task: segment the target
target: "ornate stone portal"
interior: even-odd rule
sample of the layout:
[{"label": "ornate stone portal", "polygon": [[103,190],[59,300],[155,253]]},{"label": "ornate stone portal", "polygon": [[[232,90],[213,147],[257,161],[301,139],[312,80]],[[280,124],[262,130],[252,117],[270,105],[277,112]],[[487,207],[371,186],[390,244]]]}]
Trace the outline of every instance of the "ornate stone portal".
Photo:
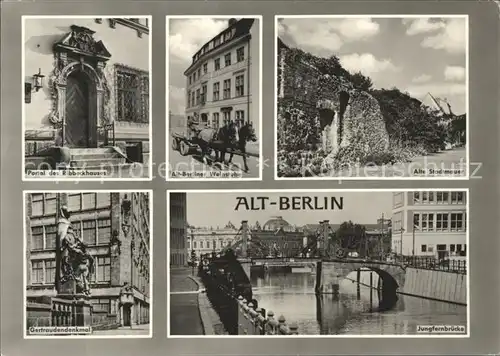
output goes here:
[{"label": "ornate stone portal", "polygon": [[53,93],[54,105],[49,118],[54,127],[59,130],[58,146],[66,146],[68,142],[66,135],[66,93],[68,85],[68,78],[72,75],[79,75],[79,78],[85,78],[88,86],[88,111],[88,138],[87,143],[89,147],[97,147],[97,127],[105,123],[104,108],[109,97],[109,90],[103,70],[111,55],[101,41],[96,41],[93,36],[95,32],[87,28],[71,25],[71,31],[63,37],[60,41],[55,43],[53,49],[55,56],[55,63],[51,79]]}]

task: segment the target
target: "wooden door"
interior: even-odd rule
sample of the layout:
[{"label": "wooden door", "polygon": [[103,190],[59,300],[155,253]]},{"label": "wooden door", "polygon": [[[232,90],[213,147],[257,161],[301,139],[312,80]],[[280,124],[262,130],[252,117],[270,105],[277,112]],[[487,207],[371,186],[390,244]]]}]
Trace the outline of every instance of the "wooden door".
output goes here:
[{"label": "wooden door", "polygon": [[89,90],[88,83],[83,74],[72,74],[67,78],[66,101],[66,119],[65,138],[69,147],[89,147]]}]

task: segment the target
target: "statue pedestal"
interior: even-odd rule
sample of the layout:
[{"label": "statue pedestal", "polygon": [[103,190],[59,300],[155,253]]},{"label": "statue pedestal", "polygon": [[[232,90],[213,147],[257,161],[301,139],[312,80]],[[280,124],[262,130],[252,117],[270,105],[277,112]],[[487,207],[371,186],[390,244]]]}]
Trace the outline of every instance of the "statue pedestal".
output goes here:
[{"label": "statue pedestal", "polygon": [[84,294],[80,293],[76,293],[76,281],[70,280],[60,285],[60,289],[58,294],[56,298],[60,300],[64,300],[66,304],[71,304],[71,316],[72,322],[70,323],[74,326],[92,326],[92,314],[93,308],[88,296]]}]

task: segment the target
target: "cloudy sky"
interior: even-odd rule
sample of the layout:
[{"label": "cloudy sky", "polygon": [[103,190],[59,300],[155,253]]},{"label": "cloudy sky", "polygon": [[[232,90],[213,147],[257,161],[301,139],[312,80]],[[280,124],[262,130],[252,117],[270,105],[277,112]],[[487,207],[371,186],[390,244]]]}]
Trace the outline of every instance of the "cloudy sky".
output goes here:
[{"label": "cloudy sky", "polygon": [[344,68],[352,72],[359,71],[371,77],[376,87],[389,89],[395,86],[403,91],[407,91],[417,99],[421,99],[429,92],[437,97],[448,100],[454,112],[458,114],[465,112],[466,34],[466,18],[365,18],[316,18],[312,19],[292,18],[279,18],[278,29],[280,38],[289,46],[299,48],[318,56],[327,57],[334,55],[339,57]]},{"label": "cloudy sky", "polygon": [[169,19],[169,26],[168,46],[169,50],[169,109],[174,114],[183,114],[185,107],[185,92],[186,80],[183,73],[188,68],[191,63],[193,55],[208,41],[223,30],[227,25],[228,18],[191,18],[189,19]]},{"label": "cloudy sky", "polygon": [[[291,224],[296,225],[314,224],[326,219],[333,223],[341,223],[349,220],[363,224],[375,224],[383,213],[385,218],[391,218],[393,192],[346,192],[339,191],[332,193],[313,192],[303,193],[288,193],[283,192],[279,194],[266,192],[254,193],[241,192],[237,193],[187,193],[187,220],[190,225],[210,227],[223,226],[230,220],[237,227],[243,220],[247,220],[253,225],[257,220],[262,225],[273,216],[281,216]],[[314,211],[294,210],[280,210],[278,205],[267,205],[265,210],[246,210],[243,205],[238,206],[238,197],[246,197],[249,203],[251,197],[258,197],[268,196],[271,201],[278,201],[280,197],[304,196],[313,197],[336,197],[338,202],[343,196],[343,210],[318,210]]]}]

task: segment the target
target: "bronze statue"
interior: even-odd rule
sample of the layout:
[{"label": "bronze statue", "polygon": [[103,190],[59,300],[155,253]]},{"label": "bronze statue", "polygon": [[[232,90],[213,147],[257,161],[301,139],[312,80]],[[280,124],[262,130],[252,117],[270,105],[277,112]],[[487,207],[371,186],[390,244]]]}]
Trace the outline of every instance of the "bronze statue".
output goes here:
[{"label": "bronze statue", "polygon": [[73,279],[76,283],[76,293],[81,294],[90,295],[90,289],[89,276],[94,273],[94,259],[87,251],[87,246],[81,239],[79,235],[73,228],[69,220],[70,214],[67,207],[63,206],[60,210],[61,217],[58,222],[58,228],[57,232],[60,243],[61,281],[61,285]]}]

